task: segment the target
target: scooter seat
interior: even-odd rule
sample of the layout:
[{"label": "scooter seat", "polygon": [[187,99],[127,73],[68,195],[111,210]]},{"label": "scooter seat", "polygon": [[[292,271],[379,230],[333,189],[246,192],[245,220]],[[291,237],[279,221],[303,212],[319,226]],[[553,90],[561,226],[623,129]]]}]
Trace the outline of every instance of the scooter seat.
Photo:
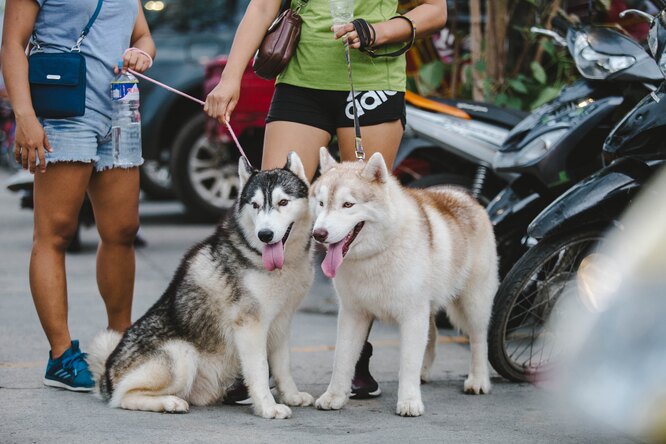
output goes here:
[{"label": "scooter seat", "polygon": [[452,106],[469,114],[474,119],[506,128],[511,129],[530,114],[529,113],[517,110],[500,107],[481,102],[452,99],[436,98],[432,97],[430,99],[446,105]]}]

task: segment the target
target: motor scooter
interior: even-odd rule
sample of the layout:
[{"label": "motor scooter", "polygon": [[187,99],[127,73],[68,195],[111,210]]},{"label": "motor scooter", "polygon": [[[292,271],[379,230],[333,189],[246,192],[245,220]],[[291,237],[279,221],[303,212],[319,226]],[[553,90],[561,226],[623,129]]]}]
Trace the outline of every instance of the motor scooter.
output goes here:
[{"label": "motor scooter", "polygon": [[551,202],[576,183],[602,167],[601,150],[604,140],[618,121],[648,93],[655,90],[663,79],[657,64],[638,43],[615,29],[568,25],[565,39],[554,31],[533,29],[533,32],[549,35],[560,45],[567,47],[583,79],[563,89],[557,98],[535,110],[532,114],[513,128],[499,149],[493,162],[493,169],[496,174],[516,173],[516,178],[489,203],[487,210],[495,229],[500,257],[500,273],[503,277],[527,249],[523,241],[529,222]]},{"label": "motor scooter", "polygon": [[[557,358],[556,347],[547,323],[553,313],[558,313],[558,303],[566,292],[577,291],[576,278],[586,267],[595,265],[596,246],[609,228],[622,229],[620,216],[646,184],[666,162],[666,83],[663,79],[658,90],[648,93],[613,129],[604,142],[602,156],[605,167],[576,184],[545,208],[529,225],[527,236],[535,243],[511,269],[502,283],[496,296],[492,319],[489,329],[489,359],[494,368],[507,379],[518,381],[532,380],[547,372],[550,363]],[[655,17],[631,10],[626,12],[642,15],[650,20],[649,48],[662,73],[666,78],[666,12],[662,11]],[[666,8],[666,2],[661,1],[661,6]]]}]

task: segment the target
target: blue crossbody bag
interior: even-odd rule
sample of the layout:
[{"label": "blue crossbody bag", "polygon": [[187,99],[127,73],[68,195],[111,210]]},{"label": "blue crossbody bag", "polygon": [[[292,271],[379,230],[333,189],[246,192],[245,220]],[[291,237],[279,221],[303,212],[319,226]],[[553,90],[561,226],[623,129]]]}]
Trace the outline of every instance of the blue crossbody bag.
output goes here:
[{"label": "blue crossbody bag", "polygon": [[80,50],[81,44],[89,32],[101,9],[104,0],[99,0],[96,9],[74,45],[69,51],[55,52],[44,52],[43,48],[45,44],[38,41],[33,31],[32,43],[35,48],[29,58],[29,79],[32,104],[37,116],[45,118],[63,118],[81,116],[85,114],[86,82],[86,61]]}]

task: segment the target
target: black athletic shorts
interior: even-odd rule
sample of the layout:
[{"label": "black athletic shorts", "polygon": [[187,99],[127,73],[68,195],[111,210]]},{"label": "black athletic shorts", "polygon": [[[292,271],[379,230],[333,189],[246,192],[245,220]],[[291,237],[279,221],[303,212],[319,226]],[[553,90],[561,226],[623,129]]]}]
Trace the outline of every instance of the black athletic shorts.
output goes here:
[{"label": "black athletic shorts", "polygon": [[[351,93],[344,91],[320,90],[290,85],[281,83],[276,85],[266,122],[285,121],[300,123],[322,129],[334,135],[337,128],[354,126]],[[399,120],[405,126],[405,107],[404,92],[388,91],[356,91],[356,103],[360,126],[369,126]]]}]

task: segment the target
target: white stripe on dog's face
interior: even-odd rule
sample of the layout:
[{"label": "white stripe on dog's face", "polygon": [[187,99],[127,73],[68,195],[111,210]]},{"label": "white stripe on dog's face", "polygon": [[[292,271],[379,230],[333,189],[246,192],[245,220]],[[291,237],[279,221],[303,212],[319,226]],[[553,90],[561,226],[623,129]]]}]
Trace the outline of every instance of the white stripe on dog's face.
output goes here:
[{"label": "white stripe on dog's face", "polygon": [[260,208],[255,208],[257,212],[255,220],[255,233],[258,238],[258,233],[264,230],[268,230],[274,233],[272,240],[267,243],[273,243],[282,240],[292,222],[294,222],[300,211],[294,204],[294,200],[293,196],[289,196],[281,187],[276,187],[272,192],[270,198],[266,199],[261,190],[257,190],[251,201],[254,209],[257,204]]}]

